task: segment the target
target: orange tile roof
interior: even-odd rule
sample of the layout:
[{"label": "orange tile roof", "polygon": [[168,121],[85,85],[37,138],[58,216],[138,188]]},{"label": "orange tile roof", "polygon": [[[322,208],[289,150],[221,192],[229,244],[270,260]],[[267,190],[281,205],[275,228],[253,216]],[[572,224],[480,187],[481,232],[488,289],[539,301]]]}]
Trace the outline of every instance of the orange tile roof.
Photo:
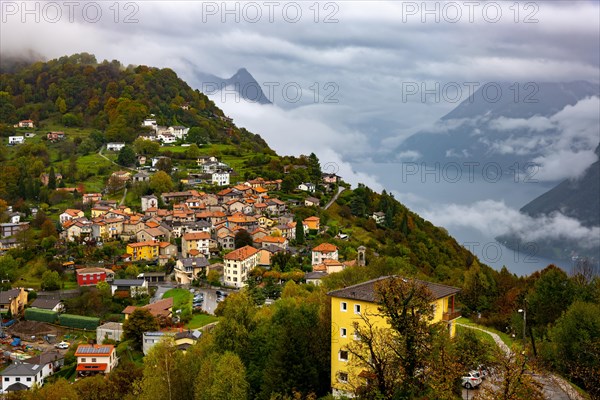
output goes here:
[{"label": "orange tile roof", "polygon": [[329,243],[323,243],[313,248],[312,251],[314,251],[324,253],[334,252],[338,250],[337,246],[334,245]]},{"label": "orange tile roof", "polygon": [[305,221],[320,221],[320,218],[315,216],[310,216],[312,217],[307,217],[307,218],[303,220]]},{"label": "orange tile roof", "polygon": [[81,213],[83,213],[83,211],[76,209],[67,209],[63,212],[73,216],[77,216]]},{"label": "orange tile roof", "polygon": [[192,240],[206,240],[210,239],[210,234],[207,232],[190,232],[192,233],[187,233],[183,235],[183,239],[187,241]]},{"label": "orange tile roof", "polygon": [[262,242],[278,243],[282,244],[286,242],[287,240],[287,239],[283,237],[270,236],[266,236],[261,239]]},{"label": "orange tile roof", "polygon": [[229,260],[237,261],[241,261],[246,259],[252,256],[258,252],[259,251],[255,248],[250,246],[245,246],[243,247],[235,250],[229,253],[224,256],[224,259]]}]

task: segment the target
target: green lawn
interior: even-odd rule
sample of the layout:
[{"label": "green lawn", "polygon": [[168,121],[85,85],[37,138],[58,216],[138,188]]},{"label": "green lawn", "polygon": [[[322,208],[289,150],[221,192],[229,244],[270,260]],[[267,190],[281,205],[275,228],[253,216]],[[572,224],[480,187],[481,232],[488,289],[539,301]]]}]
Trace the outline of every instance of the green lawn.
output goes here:
[{"label": "green lawn", "polygon": [[167,298],[172,297],[173,299],[173,310],[182,309],[188,306],[191,308],[191,305],[193,296],[188,290],[184,289],[171,289],[164,293],[163,298]]},{"label": "green lawn", "polygon": [[[462,317],[457,320],[457,322],[462,324],[477,327],[498,334],[501,339],[507,346],[512,347],[514,343],[518,346],[522,345],[518,340],[516,341],[507,334],[499,331],[493,328],[481,325],[475,323],[469,319],[464,317]],[[483,332],[478,331],[479,333],[484,334]],[[491,337],[486,334],[486,336]]]},{"label": "green lawn", "polygon": [[195,329],[199,328],[216,321],[218,320],[218,318],[214,316],[206,314],[195,314],[189,323],[185,325],[185,327],[191,329]]},{"label": "green lawn", "polygon": [[474,329],[467,328],[462,326],[456,326],[456,335],[459,336],[465,332],[468,331],[473,332],[477,338],[484,342],[484,343],[492,348],[496,346],[495,342],[492,337],[488,334],[484,332]]}]

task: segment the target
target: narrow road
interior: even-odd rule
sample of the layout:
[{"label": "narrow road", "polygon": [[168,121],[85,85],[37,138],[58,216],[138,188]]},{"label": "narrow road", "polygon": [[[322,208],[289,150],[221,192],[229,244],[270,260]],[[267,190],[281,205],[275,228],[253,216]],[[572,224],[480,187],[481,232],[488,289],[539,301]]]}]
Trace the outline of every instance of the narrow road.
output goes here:
[{"label": "narrow road", "polygon": [[102,153],[104,149],[105,146],[103,144],[98,153],[98,155],[115,165],[123,169],[131,171],[135,173],[139,172],[135,169],[127,167],[124,167],[118,164],[107,157]]},{"label": "narrow road", "polygon": [[325,210],[329,208],[337,199],[341,193],[345,190],[345,187],[341,186],[339,186],[337,192],[330,201],[326,204],[324,208]]},{"label": "narrow road", "polygon": [[[532,376],[542,385],[544,396],[550,400],[586,400],[578,392],[574,390],[570,384],[564,379],[552,373],[547,372],[543,374],[533,374]],[[498,334],[478,327],[458,323],[455,325],[470,329],[478,330],[486,333],[491,336],[497,345],[509,356],[511,355],[511,350],[501,339]],[[463,390],[463,399],[465,394]]]}]

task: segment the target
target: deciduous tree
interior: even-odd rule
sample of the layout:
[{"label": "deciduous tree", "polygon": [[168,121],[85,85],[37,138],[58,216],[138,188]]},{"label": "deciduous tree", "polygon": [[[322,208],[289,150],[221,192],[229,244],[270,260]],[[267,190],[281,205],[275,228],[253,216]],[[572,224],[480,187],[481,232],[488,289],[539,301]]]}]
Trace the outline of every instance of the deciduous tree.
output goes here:
[{"label": "deciduous tree", "polygon": [[139,350],[142,346],[143,332],[154,331],[159,329],[158,323],[153,315],[147,309],[138,308],[130,315],[123,325],[123,334],[125,340],[131,340],[134,346]]}]

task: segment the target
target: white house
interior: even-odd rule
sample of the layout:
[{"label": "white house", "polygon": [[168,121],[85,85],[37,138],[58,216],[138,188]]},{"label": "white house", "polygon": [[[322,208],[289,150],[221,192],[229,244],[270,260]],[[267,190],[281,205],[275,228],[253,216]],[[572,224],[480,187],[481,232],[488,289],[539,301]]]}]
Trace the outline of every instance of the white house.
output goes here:
[{"label": "white house", "polygon": [[16,145],[24,143],[25,139],[24,136],[9,136],[8,144],[11,145]]},{"label": "white house", "polygon": [[244,246],[233,251],[227,254],[223,257],[225,265],[224,270],[224,283],[229,286],[233,286],[237,288],[246,286],[248,274],[252,269],[258,265],[259,257],[259,252],[256,248],[249,246]]},{"label": "white house", "polygon": [[386,219],[385,213],[380,211],[381,212],[374,212],[371,217],[373,219],[374,219],[377,224],[384,224]]},{"label": "white house", "polygon": [[224,170],[228,170],[230,166],[226,164],[218,161],[214,162],[211,161],[206,163],[202,164],[202,168],[204,173],[211,173]]},{"label": "white house", "polygon": [[125,148],[125,143],[121,142],[110,142],[108,143],[107,144],[107,150],[109,151],[113,151],[117,152],[121,150],[124,146]]},{"label": "white house", "polygon": [[178,139],[184,139],[187,134],[189,130],[190,129],[183,126],[173,126],[168,128],[171,133]]},{"label": "white house", "polygon": [[15,127],[24,128],[35,128],[34,121],[32,120],[23,120],[18,122]]},{"label": "white house", "polygon": [[102,373],[107,374],[111,372],[118,364],[118,359],[116,355],[116,351],[114,345],[87,345],[83,344],[78,346],[74,356],[77,358],[77,369],[78,376],[86,376],[92,374]]},{"label": "white house", "polygon": [[156,196],[152,195],[141,196],[141,203],[142,211],[146,211],[149,208],[157,208],[158,206],[158,199]]},{"label": "white house", "polygon": [[0,373],[2,380],[2,385],[0,393],[4,394],[8,392],[22,390],[26,390],[30,388],[35,384],[42,386],[46,377],[54,374],[64,363],[64,357],[59,351],[50,351],[22,361],[16,361]]},{"label": "white house", "polygon": [[213,172],[211,178],[212,183],[221,186],[229,185],[230,183],[230,176],[229,172],[221,171],[216,171],[218,172]]},{"label": "white house", "polygon": [[64,311],[65,307],[60,299],[54,299],[50,298],[50,299],[39,297],[33,301],[30,308],[37,308],[52,311],[59,312]]},{"label": "white house", "polygon": [[164,144],[171,144],[176,142],[177,141],[177,137],[173,134],[169,132],[160,132],[157,136],[158,140],[162,142]]},{"label": "white house", "polygon": [[314,266],[323,263],[326,259],[333,260],[338,260],[339,255],[337,246],[329,243],[322,243],[312,249],[312,260],[311,264]]},{"label": "white house", "polygon": [[66,209],[64,212],[59,215],[59,220],[61,224],[62,225],[63,225],[68,221],[70,220],[84,217],[84,213],[82,210],[74,209]]},{"label": "white house", "polygon": [[143,127],[150,127],[155,130],[157,129],[157,123],[156,119],[152,118],[148,118],[144,120],[142,124]]},{"label": "white house", "polygon": [[104,340],[111,339],[109,340],[120,341],[123,334],[123,324],[115,322],[109,322],[97,327],[96,332],[96,340],[98,344],[103,344]]},{"label": "white house", "polygon": [[307,183],[301,183],[298,187],[299,190],[305,191],[313,193],[314,192],[316,188],[314,184],[309,182],[305,182]]}]

